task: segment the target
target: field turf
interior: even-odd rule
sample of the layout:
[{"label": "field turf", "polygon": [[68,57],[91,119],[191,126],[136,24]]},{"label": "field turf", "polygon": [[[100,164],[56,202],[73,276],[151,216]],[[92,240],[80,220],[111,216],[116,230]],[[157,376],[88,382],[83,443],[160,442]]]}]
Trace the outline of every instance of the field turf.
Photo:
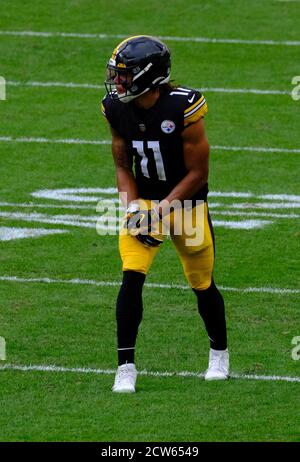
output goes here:
[{"label": "field turf", "polygon": [[[300,336],[299,307],[300,102],[291,99],[292,78],[300,74],[299,56],[300,2],[266,1],[176,0],[166,3],[159,1],[52,0],[32,2],[2,0],[0,20],[0,75],[6,79],[6,101],[0,101],[0,336],[6,340],[6,361],[0,361],[0,441],[196,441],[300,441],[299,409],[300,361],[292,359],[292,338]],[[109,130],[100,113],[99,104],[103,96],[106,61],[119,40],[118,35],[150,34],[165,37],[173,56],[172,78],[183,85],[204,89],[209,109],[206,124],[211,150],[209,202],[215,227],[216,245],[215,281],[222,289],[226,305],[232,377],[227,383],[206,383],[201,375],[207,367],[208,343],[192,291],[185,290],[186,282],[172,244],[166,239],[150,271],[144,293],[144,315],[137,346],[137,369],[145,372],[138,377],[137,394],[119,396],[110,392],[116,366],[115,303],[121,276],[117,236],[99,236],[95,229],[96,204],[99,197],[115,198],[108,188],[115,188],[115,174],[109,144],[82,143],[109,139]],[[75,192],[77,200],[70,197],[35,197],[32,192],[66,189],[92,188],[85,193]],[[3,31],[24,31],[105,35],[101,37],[12,35]],[[195,37],[238,39],[237,43],[192,41]],[[60,234],[21,238],[21,233],[65,231]],[[63,86],[67,83],[91,85],[85,87]],[[85,196],[94,196],[94,200],[83,202]],[[93,188],[104,188],[104,192],[93,192]]]}]

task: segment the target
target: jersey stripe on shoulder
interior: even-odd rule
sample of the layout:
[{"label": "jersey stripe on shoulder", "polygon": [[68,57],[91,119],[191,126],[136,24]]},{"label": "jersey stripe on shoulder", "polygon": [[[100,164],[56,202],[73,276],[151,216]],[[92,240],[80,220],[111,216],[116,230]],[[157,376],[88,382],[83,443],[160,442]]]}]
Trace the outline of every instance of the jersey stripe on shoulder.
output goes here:
[{"label": "jersey stripe on shoulder", "polygon": [[102,114],[106,117],[105,107],[104,106],[102,101],[101,104],[101,110]]},{"label": "jersey stripe on shoulder", "polygon": [[170,94],[170,96],[175,95],[180,95],[185,96],[189,94],[189,92],[187,91],[171,91]]},{"label": "jersey stripe on shoulder", "polygon": [[191,92],[191,89],[186,87],[177,87],[177,89],[185,92],[189,92],[187,93]]},{"label": "jersey stripe on shoulder", "polygon": [[[208,110],[206,100],[204,96],[200,94],[200,99],[199,96],[196,102],[195,102],[185,109],[184,114],[184,126],[186,126],[197,121],[201,118],[202,118],[207,114]],[[188,102],[192,102],[189,99]]]},{"label": "jersey stripe on shoulder", "polygon": [[201,95],[199,99],[194,103],[186,109],[185,109],[184,113],[184,117],[187,117],[202,105],[206,103],[206,101],[203,95]]}]

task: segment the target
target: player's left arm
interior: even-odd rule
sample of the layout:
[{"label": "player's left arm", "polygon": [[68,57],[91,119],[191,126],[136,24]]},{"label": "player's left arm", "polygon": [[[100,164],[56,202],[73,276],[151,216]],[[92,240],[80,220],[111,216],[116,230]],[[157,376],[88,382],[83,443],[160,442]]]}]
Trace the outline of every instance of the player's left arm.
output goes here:
[{"label": "player's left arm", "polygon": [[164,208],[168,209],[169,203],[174,200],[179,200],[181,201],[189,199],[207,183],[209,168],[209,143],[205,132],[204,119],[202,118],[187,127],[182,131],[184,163],[188,172],[184,178],[178,183],[164,200],[160,202],[159,207],[161,215],[163,215]]}]

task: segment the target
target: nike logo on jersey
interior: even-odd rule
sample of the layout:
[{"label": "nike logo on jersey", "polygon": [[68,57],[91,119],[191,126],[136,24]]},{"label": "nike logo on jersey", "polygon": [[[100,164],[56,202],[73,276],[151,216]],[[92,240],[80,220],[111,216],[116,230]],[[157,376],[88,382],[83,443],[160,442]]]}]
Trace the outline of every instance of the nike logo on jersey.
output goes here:
[{"label": "nike logo on jersey", "polygon": [[188,100],[189,103],[192,103],[195,97],[195,94],[193,94],[193,96],[189,99]]}]

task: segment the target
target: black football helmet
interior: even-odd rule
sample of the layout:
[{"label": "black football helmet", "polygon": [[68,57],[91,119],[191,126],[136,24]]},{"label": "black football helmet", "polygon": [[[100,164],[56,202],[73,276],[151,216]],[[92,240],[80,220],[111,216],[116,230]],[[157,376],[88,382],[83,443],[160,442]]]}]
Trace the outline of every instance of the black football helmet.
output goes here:
[{"label": "black football helmet", "polygon": [[170,78],[171,62],[169,49],[165,44],[155,37],[141,35],[130,37],[124,40],[115,48],[107,65],[107,79],[105,83],[107,92],[114,98],[118,98],[121,101],[126,103],[143,94],[151,89],[168,82]]}]

